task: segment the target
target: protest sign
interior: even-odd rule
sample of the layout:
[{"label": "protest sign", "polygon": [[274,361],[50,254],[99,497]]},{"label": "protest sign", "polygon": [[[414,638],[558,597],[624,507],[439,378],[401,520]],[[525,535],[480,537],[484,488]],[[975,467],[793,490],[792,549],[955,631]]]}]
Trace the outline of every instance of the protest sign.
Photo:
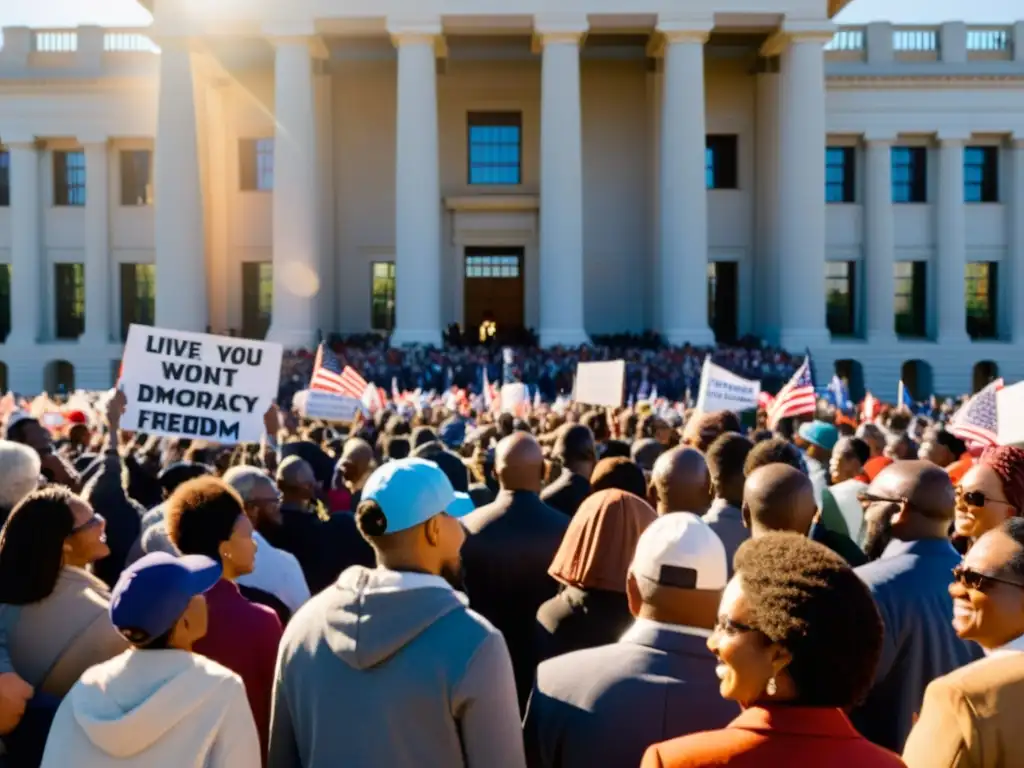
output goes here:
[{"label": "protest sign", "polygon": [[263,431],[263,416],[277,396],[283,348],[279,344],[205,334],[168,330],[132,324],[123,354],[123,373],[119,386],[126,393],[127,407],[121,423],[124,429],[162,436],[197,438],[223,444],[258,441]]},{"label": "protest sign", "polygon": [[1020,382],[1011,386],[1005,387],[996,393],[998,434],[998,444],[1024,447],[1024,382]]},{"label": "protest sign", "polygon": [[758,408],[761,391],[760,381],[747,380],[712,362],[709,355],[704,361],[696,409],[704,413],[719,411],[728,411],[737,413]]},{"label": "protest sign", "polygon": [[502,411],[508,413],[518,413],[522,405],[528,401],[528,391],[525,385],[519,382],[502,385],[500,392],[500,398]]},{"label": "protest sign", "polygon": [[307,418],[318,419],[332,422],[351,423],[363,407],[361,401],[351,397],[315,390],[304,390],[294,395],[293,406],[299,414]]},{"label": "protest sign", "polygon": [[593,405],[617,407],[622,405],[625,379],[625,360],[619,361],[579,363],[577,369],[574,397],[576,402]]}]

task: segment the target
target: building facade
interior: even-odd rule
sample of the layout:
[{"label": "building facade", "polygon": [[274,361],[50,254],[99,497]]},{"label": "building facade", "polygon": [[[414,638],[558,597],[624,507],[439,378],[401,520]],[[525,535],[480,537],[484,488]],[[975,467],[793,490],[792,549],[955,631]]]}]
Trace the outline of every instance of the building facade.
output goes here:
[{"label": "building facade", "polygon": [[291,347],[310,346],[319,333],[392,332],[393,343],[437,343],[449,324],[532,328],[544,344],[579,344],[594,335],[655,329],[671,341],[701,344],[753,335],[815,356],[819,380],[839,373],[887,398],[902,375],[917,396],[965,392],[994,375],[1024,379],[1024,22],[1006,26],[837,27],[830,21],[840,4],[823,0],[777,0],[772,14],[736,0],[689,2],[684,16],[670,0],[492,0],[469,8],[459,0],[216,3],[158,0],[152,29],[5,29],[0,62],[0,371],[15,391],[109,386],[117,372],[125,329],[132,322],[275,339]]}]

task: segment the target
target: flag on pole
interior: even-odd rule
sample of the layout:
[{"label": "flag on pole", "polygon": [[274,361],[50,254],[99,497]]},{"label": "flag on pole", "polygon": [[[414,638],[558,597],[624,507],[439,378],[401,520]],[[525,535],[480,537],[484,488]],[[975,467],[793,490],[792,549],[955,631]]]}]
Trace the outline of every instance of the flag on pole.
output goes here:
[{"label": "flag on pole", "polygon": [[368,382],[354,369],[347,365],[342,368],[339,360],[325,344],[321,343],[318,348],[313,371],[309,387],[310,391],[340,395],[358,400],[371,412],[382,409],[385,404],[385,400],[376,386]]},{"label": "flag on pole", "polygon": [[947,430],[968,443],[977,446],[993,446],[998,444],[998,415],[996,394],[1005,386],[1002,378],[995,380],[968,400],[953,416]]},{"label": "flag on pole", "polygon": [[787,384],[780,390],[768,412],[768,425],[770,429],[775,429],[783,418],[815,413],[816,407],[816,395],[811,370],[811,360],[808,352],[804,361]]},{"label": "flag on pole", "polygon": [[881,410],[882,403],[869,392],[866,395],[861,407],[862,420],[871,421],[876,418]]},{"label": "flag on pole", "polygon": [[836,374],[832,377],[828,390],[832,396],[836,407],[844,411],[848,406],[850,402],[849,390],[844,380]]},{"label": "flag on pole", "polygon": [[911,411],[913,406],[913,400],[902,379],[898,383],[897,409]]},{"label": "flag on pole", "polygon": [[760,381],[747,380],[712,362],[710,354],[704,360],[696,409],[704,413],[724,410],[738,413],[757,408],[760,391]]}]

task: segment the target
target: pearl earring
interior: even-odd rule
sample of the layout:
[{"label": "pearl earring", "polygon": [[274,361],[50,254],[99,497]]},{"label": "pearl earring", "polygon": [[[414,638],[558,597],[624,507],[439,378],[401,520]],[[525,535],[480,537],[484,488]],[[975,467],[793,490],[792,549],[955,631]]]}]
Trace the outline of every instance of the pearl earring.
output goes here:
[{"label": "pearl earring", "polygon": [[769,679],[766,688],[766,692],[769,697],[775,696],[777,692],[777,684],[774,676]]}]

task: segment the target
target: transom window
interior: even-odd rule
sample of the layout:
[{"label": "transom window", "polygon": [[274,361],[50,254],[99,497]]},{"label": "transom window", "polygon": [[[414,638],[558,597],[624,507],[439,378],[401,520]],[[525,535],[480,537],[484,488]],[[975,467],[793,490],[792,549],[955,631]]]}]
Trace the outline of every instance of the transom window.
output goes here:
[{"label": "transom window", "polygon": [[468,116],[468,184],[473,185],[521,185],[522,132],[522,118],[519,112],[470,112]]},{"label": "transom window", "polygon": [[965,191],[964,200],[968,203],[985,203],[998,202],[998,148],[993,146],[976,146],[964,148],[964,173]]},{"label": "transom window", "polygon": [[86,195],[86,172],[85,155],[82,150],[74,151],[54,151],[53,156],[54,190],[54,206],[84,206]]},{"label": "transom window", "polygon": [[917,147],[897,146],[892,148],[891,156],[892,186],[893,203],[922,203],[927,202],[927,151],[925,147]]},{"label": "transom window", "polygon": [[520,274],[520,258],[514,255],[504,256],[466,256],[466,278],[518,278]]},{"label": "transom window", "polygon": [[826,147],[826,203],[855,203],[855,151],[853,147]]}]

